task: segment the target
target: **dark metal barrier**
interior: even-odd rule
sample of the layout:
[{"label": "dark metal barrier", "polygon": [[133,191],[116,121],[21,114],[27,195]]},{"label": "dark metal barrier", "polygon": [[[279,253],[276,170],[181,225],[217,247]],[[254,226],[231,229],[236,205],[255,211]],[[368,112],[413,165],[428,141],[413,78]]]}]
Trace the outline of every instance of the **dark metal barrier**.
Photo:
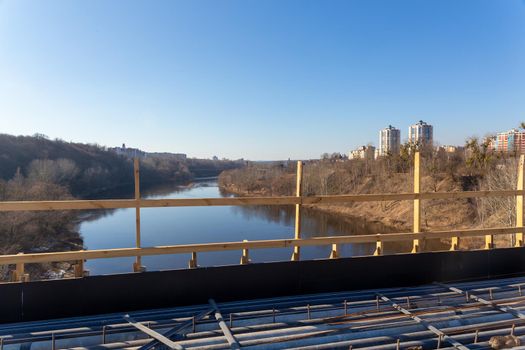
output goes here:
[{"label": "dark metal barrier", "polygon": [[0,285],[0,322],[13,322],[79,316],[206,303],[210,297],[222,302],[228,301],[311,293],[376,288],[410,286],[438,281],[443,282],[525,275],[525,247],[471,251],[437,252],[425,253],[288,262],[264,263],[230,266],[96,276],[74,279],[14,283]]}]

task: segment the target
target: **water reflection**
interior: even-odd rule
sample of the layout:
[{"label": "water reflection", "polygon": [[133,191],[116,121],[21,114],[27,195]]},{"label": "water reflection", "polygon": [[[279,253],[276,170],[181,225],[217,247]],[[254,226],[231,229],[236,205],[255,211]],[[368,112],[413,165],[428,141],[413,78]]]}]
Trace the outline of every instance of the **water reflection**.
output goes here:
[{"label": "water reflection", "polygon": [[[294,234],[295,210],[294,206],[254,206],[228,207],[207,207],[146,208],[141,211],[141,226],[143,246],[151,246],[248,240],[280,239],[293,238]],[[119,209],[106,212],[83,223],[81,227],[85,246],[90,249],[133,247],[135,240],[135,209]],[[335,215],[304,207],[302,218],[302,234],[304,238],[330,236],[370,234],[400,232],[394,228],[361,218]],[[143,194],[145,198],[214,198],[232,195],[220,192],[215,181],[205,180],[184,187],[162,186],[147,189]],[[94,260],[88,261],[87,266],[93,274],[129,272],[134,258]],[[149,270],[157,270],[187,267],[189,254],[144,257],[143,262]],[[240,250],[214,253],[203,253],[198,255],[198,264],[204,266],[238,264],[241,254]],[[253,262],[288,260],[291,254],[291,248],[282,249],[262,249],[249,251]],[[340,247],[340,256],[372,255],[376,244],[345,244]],[[329,257],[331,246],[302,247],[301,252],[301,259],[315,259]],[[410,252],[411,242],[384,244],[384,254]],[[428,245],[430,250],[442,250],[446,248],[439,241]]]},{"label": "water reflection", "polygon": [[[313,209],[309,208],[303,208],[301,225],[302,229],[302,234],[303,238],[354,235],[363,235],[383,233],[397,233],[406,231],[396,227],[385,225],[383,223],[375,221],[370,221],[365,218],[348,215],[344,216]],[[244,206],[240,207],[234,207],[233,210],[241,215],[246,219],[255,218],[265,219],[282,225],[293,226],[295,221],[295,208],[292,206]],[[343,248],[343,255],[347,256],[368,255],[373,254],[375,247],[375,243],[368,243],[366,244],[353,244]],[[410,252],[412,248],[412,242],[407,241],[405,242],[387,242],[383,244],[384,254],[406,253]],[[426,251],[433,251],[446,250],[448,246],[439,240],[429,240],[424,242]]]}]

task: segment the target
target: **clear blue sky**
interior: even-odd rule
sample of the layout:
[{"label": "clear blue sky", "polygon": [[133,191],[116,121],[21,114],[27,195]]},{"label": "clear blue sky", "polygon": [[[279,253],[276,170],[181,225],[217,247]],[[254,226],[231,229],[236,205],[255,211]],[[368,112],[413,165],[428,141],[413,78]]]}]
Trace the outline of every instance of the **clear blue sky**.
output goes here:
[{"label": "clear blue sky", "polygon": [[0,0],[0,132],[14,134],[44,133],[52,138],[114,146],[123,143],[149,151],[186,152],[189,156],[258,159],[314,158],[325,152],[343,152],[370,141],[377,145],[378,129],[391,124],[401,128],[402,139],[407,138],[407,126],[421,119],[434,125],[436,140],[442,144],[462,144],[467,136],[510,129],[525,119],[525,2],[521,0],[402,0],[288,1],[284,0],[201,1],[42,1]]}]

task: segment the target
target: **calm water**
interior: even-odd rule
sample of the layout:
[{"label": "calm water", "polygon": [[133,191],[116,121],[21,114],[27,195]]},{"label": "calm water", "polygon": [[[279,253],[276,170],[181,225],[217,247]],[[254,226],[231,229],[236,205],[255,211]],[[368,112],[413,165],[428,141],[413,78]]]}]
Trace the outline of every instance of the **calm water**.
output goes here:
[{"label": "calm water", "polygon": [[[201,207],[149,208],[141,209],[142,246],[151,246],[248,240],[294,238],[294,206],[256,206],[254,207]],[[96,249],[133,247],[135,243],[135,209],[119,209],[102,214],[91,220],[82,222],[80,229],[86,249]],[[342,218],[305,209],[302,224],[303,237],[310,237],[391,232],[395,230],[378,223],[369,222],[355,218]],[[144,193],[145,198],[207,198],[228,196],[221,193],[215,181],[200,181],[187,188],[175,187],[163,187]],[[85,264],[92,274],[100,274],[126,272],[131,271],[134,258],[105,259],[90,260]],[[142,257],[142,261],[148,271],[179,268],[187,268],[189,254],[177,254],[175,255],[151,256]],[[215,253],[198,253],[198,262],[200,266],[239,264],[241,250]],[[250,257],[253,262],[261,262],[289,260],[292,250],[288,248],[251,250]],[[341,245],[341,256],[369,255],[375,250],[375,244]],[[301,248],[301,259],[327,258],[330,252],[330,246],[305,247]],[[385,246],[385,253],[410,251],[410,243],[403,244],[390,244]]]}]

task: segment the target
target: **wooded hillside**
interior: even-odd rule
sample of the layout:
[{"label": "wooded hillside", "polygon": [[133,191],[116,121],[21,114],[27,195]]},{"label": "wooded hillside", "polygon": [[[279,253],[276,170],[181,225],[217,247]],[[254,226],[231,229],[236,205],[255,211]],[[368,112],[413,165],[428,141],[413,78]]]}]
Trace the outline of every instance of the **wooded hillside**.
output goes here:
[{"label": "wooded hillside", "polygon": [[[65,142],[61,140],[50,140],[42,136],[15,136],[0,134],[0,179],[7,181],[11,179],[18,173],[27,178],[36,181],[49,182],[68,187],[72,195],[76,197],[94,196],[106,190],[121,188],[133,184],[133,168],[132,159],[119,155],[98,145]],[[238,167],[242,163],[230,161],[215,161],[204,159],[195,159],[179,160],[174,158],[149,156],[141,159],[141,184],[145,185],[163,182],[172,182],[181,183],[186,182],[196,177],[209,176],[217,176],[223,170]]]},{"label": "wooded hillside", "polygon": [[[98,145],[65,142],[60,140],[50,140],[41,135],[31,136],[15,136],[0,134],[0,201],[80,199],[93,199],[109,196],[116,198],[132,198],[134,191],[133,160]],[[83,249],[83,241],[78,231],[81,218],[79,211],[54,211],[52,212],[0,212],[0,254],[7,254],[23,252],[75,250]],[[216,176],[223,170],[242,166],[241,162],[195,159],[180,160],[173,157],[159,156],[148,156],[140,159],[141,184],[143,188],[149,185],[165,183],[181,184],[190,181],[195,177]],[[39,276],[50,271],[51,265],[32,265],[27,266],[31,276]],[[7,270],[5,266],[0,266],[0,279],[7,279]]]}]

